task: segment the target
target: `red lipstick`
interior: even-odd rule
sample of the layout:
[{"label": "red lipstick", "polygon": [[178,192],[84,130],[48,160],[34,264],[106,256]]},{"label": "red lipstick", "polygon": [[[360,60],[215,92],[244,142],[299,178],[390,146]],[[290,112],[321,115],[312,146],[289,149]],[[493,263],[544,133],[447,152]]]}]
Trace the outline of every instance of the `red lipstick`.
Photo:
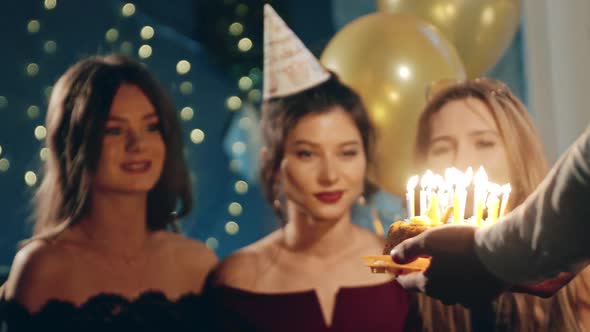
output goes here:
[{"label": "red lipstick", "polygon": [[332,204],[336,203],[341,199],[343,195],[343,191],[332,191],[330,192],[321,192],[314,195],[318,200],[324,203],[328,204]]}]

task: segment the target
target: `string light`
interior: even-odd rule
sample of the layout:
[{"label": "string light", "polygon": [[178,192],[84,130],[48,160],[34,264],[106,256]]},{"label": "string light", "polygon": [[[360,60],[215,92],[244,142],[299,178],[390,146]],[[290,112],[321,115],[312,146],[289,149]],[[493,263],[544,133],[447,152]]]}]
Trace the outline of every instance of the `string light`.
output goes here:
[{"label": "string light", "polygon": [[250,70],[248,75],[252,80],[255,83],[260,82],[262,76],[262,72],[259,68],[255,67]]},{"label": "string light", "polygon": [[32,119],[34,119],[38,117],[40,113],[40,111],[39,107],[35,105],[32,105],[28,107],[26,112],[28,117]]},{"label": "string light", "polygon": [[230,221],[225,224],[225,230],[227,234],[232,235],[236,235],[239,231],[239,226],[236,222],[232,221]]},{"label": "string light", "polygon": [[0,172],[5,172],[9,169],[10,165],[9,159],[3,158],[1,159],[0,160]]},{"label": "string light", "polygon": [[239,125],[240,129],[244,130],[248,130],[250,129],[252,125],[252,121],[250,118],[246,117],[242,117],[239,121]]},{"label": "string light", "polygon": [[155,31],[153,27],[149,26],[145,26],[141,29],[140,34],[141,38],[145,40],[148,40],[154,37]]},{"label": "string light", "polygon": [[132,3],[126,3],[122,8],[121,12],[124,17],[130,17],[135,14],[136,9],[134,4]]},{"label": "string light", "polygon": [[245,4],[238,4],[240,5],[236,6],[235,13],[238,16],[243,17],[247,15],[249,9],[247,5]]},{"label": "string light", "polygon": [[249,100],[254,102],[258,102],[261,100],[262,96],[261,91],[257,89],[252,89],[248,94],[248,98]]},{"label": "string light", "polygon": [[251,40],[250,39],[245,37],[245,38],[240,39],[240,40],[238,43],[238,48],[241,52],[245,52],[249,51],[252,48],[253,44]]},{"label": "string light", "polygon": [[191,131],[190,136],[191,141],[195,144],[199,144],[203,142],[205,138],[205,133],[200,129],[195,129]]},{"label": "string light", "polygon": [[246,145],[243,142],[239,141],[234,143],[233,142],[232,149],[233,153],[236,154],[242,154],[244,153],[246,149]]},{"label": "string light", "polygon": [[190,70],[191,69],[191,65],[189,61],[185,60],[182,60],[177,63],[176,68],[177,73],[181,75],[187,74]]},{"label": "string light", "polygon": [[233,36],[238,36],[243,33],[243,26],[242,24],[238,22],[235,22],[231,24],[228,29],[229,33]]},{"label": "string light", "polygon": [[133,45],[129,41],[125,41],[121,43],[120,48],[121,52],[128,55],[132,53]]},{"label": "string light", "polygon": [[219,243],[217,239],[213,237],[210,237],[206,239],[205,243],[208,248],[212,250],[216,250],[219,246]]},{"label": "string light", "polygon": [[40,125],[35,128],[34,134],[37,140],[41,141],[41,140],[45,139],[46,135],[47,132],[45,127]]},{"label": "string light", "polygon": [[57,4],[57,1],[55,0],[45,0],[44,2],[44,6],[46,10],[51,10],[55,8]]},{"label": "string light", "polygon": [[193,86],[191,82],[187,81],[185,81],[180,84],[180,92],[185,95],[187,95],[191,94],[193,90]]},{"label": "string light", "polygon": [[253,83],[252,79],[250,77],[246,76],[239,78],[239,80],[238,85],[240,89],[244,91],[248,90],[252,87]]},{"label": "string light", "polygon": [[39,156],[42,161],[46,161],[48,157],[49,153],[49,149],[46,147],[42,147],[39,152]]},{"label": "string light", "polygon": [[54,86],[47,86],[45,87],[43,92],[46,98],[49,99],[51,95],[53,87]]},{"label": "string light", "polygon": [[244,194],[248,192],[248,183],[242,180],[238,180],[234,185],[234,188],[237,194]]},{"label": "string light", "polygon": [[150,45],[144,44],[146,45],[142,45],[138,50],[138,55],[143,59],[149,58],[152,54],[152,48]]},{"label": "string light", "polygon": [[34,20],[30,20],[27,25],[27,30],[30,34],[34,34],[40,31],[40,23],[38,20],[32,19]]},{"label": "string light", "polygon": [[33,186],[37,183],[37,178],[36,174],[32,171],[27,171],[24,176],[25,182],[28,186],[32,187]]},{"label": "string light", "polygon": [[110,43],[113,43],[117,41],[119,37],[119,33],[117,29],[113,28],[111,28],[106,32],[105,37],[106,41]]},{"label": "string light", "polygon": [[236,96],[232,96],[227,99],[226,104],[227,108],[232,111],[235,111],[241,108],[242,104],[242,100],[238,97]]},{"label": "string light", "polygon": [[242,205],[236,202],[232,202],[228,207],[228,211],[230,215],[234,217],[238,216],[242,214]]},{"label": "string light", "polygon": [[35,63],[29,63],[26,67],[26,74],[32,77],[37,75],[39,71],[39,66]]},{"label": "string light", "polygon": [[192,119],[194,115],[194,112],[192,108],[190,107],[185,107],[181,110],[180,115],[181,119],[185,121],[188,121]]},{"label": "string light", "polygon": [[50,54],[54,54],[56,50],[57,46],[57,45],[55,41],[49,40],[50,41],[46,41],[46,42],[44,45],[44,49],[46,53]]}]

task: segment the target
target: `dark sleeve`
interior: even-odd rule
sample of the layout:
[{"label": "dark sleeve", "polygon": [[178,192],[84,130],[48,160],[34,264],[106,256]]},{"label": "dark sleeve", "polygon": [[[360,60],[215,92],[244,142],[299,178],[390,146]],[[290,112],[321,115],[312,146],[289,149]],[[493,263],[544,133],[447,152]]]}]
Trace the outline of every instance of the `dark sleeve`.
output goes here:
[{"label": "dark sleeve", "polygon": [[208,307],[207,312],[209,316],[209,331],[213,331],[218,332],[222,331],[249,332],[254,332],[257,330],[249,324],[247,320],[242,317],[239,310],[241,305],[240,299],[230,292],[226,291],[228,289],[216,281],[216,270],[214,269],[209,274],[205,282],[202,294],[205,302]]},{"label": "dark sleeve", "polygon": [[498,277],[508,282],[515,284],[551,278],[557,276],[559,272],[577,272],[588,263],[590,256],[590,241],[587,237],[590,233],[590,128],[589,126],[568,151],[560,159],[534,193],[521,205],[497,223],[489,227],[477,230],[475,238],[477,254],[486,267]]}]

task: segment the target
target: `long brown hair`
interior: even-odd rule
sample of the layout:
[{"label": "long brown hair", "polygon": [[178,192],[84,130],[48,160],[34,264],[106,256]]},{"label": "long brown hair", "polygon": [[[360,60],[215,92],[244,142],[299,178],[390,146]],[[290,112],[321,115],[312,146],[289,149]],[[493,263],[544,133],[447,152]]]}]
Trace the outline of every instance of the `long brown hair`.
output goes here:
[{"label": "long brown hair", "polygon": [[[276,181],[277,174],[284,156],[284,147],[286,139],[289,133],[303,117],[309,114],[326,112],[335,106],[340,106],[352,119],[360,133],[367,163],[371,163],[373,152],[373,146],[375,131],[370,121],[362,100],[356,92],[340,81],[336,75],[332,74],[328,80],[314,87],[290,96],[270,99],[265,101],[262,106],[262,115],[261,124],[266,154],[262,161],[261,170],[261,180],[266,199],[272,204],[278,217],[284,222],[279,202],[280,196]],[[366,179],[365,194],[369,195],[374,191],[375,187]]]},{"label": "long brown hair", "polygon": [[88,212],[93,178],[100,156],[105,126],[113,99],[116,92],[122,83],[137,85],[153,105],[161,123],[160,130],[166,149],[166,156],[162,173],[154,188],[149,192],[147,200],[147,227],[151,230],[163,229],[172,224],[177,217],[182,217],[190,211],[192,204],[191,188],[184,156],[181,129],[172,100],[158,82],[144,66],[131,58],[115,55],[90,57],[71,66],[59,79],[53,89],[50,99],[46,118],[47,136],[46,143],[49,153],[43,169],[43,178],[35,197],[36,212],[35,213],[34,238],[52,238],[68,227],[78,222]]},{"label": "long brown hair", "polygon": [[[469,98],[474,98],[483,102],[494,120],[506,150],[510,172],[510,181],[513,189],[509,204],[510,209],[520,205],[542,180],[548,171],[548,165],[545,158],[541,142],[535,126],[524,105],[509,89],[505,84],[491,79],[481,78],[451,84],[432,96],[420,117],[418,123],[414,159],[416,169],[424,171],[430,143],[432,116],[451,101]],[[572,310],[573,298],[571,294],[573,285],[559,292],[553,300],[544,300],[529,295],[505,293],[501,295],[496,304],[497,325],[502,329],[513,331],[538,331],[558,328],[559,330],[576,331],[577,325]],[[471,331],[470,312],[459,306],[444,306],[441,302],[420,296],[419,303],[423,318],[425,331]]]}]

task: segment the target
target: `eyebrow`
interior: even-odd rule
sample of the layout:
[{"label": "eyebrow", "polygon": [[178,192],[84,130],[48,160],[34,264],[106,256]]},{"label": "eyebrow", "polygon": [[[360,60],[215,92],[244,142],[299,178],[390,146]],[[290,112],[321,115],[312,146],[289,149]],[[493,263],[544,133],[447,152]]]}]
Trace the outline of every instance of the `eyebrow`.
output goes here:
[{"label": "eyebrow", "polygon": [[[471,132],[470,133],[469,131],[468,136],[472,137],[479,136],[487,134],[490,134],[499,137],[499,135],[496,131],[492,130],[476,130]],[[441,135],[443,136],[438,136],[431,140],[430,139],[430,143],[432,143],[440,141],[454,141],[455,139],[454,137],[447,135]]]},{"label": "eyebrow", "polygon": [[[307,140],[301,139],[294,141],[294,145],[309,145],[313,147],[317,147],[320,145],[318,144]],[[360,142],[357,140],[353,140],[351,141],[347,141],[340,144],[338,145],[341,146],[356,145],[360,145]]]},{"label": "eyebrow", "polygon": [[[110,115],[108,119],[108,121],[109,121],[128,122],[128,119],[121,117],[113,115]],[[152,113],[151,113],[144,115],[142,119],[147,120],[147,119],[158,118],[158,115],[154,112]]]},{"label": "eyebrow", "polygon": [[487,129],[489,130],[479,130],[473,131],[468,134],[470,136],[477,136],[487,134],[491,134],[497,136],[499,136],[498,132],[494,131],[495,130],[491,130]]}]

